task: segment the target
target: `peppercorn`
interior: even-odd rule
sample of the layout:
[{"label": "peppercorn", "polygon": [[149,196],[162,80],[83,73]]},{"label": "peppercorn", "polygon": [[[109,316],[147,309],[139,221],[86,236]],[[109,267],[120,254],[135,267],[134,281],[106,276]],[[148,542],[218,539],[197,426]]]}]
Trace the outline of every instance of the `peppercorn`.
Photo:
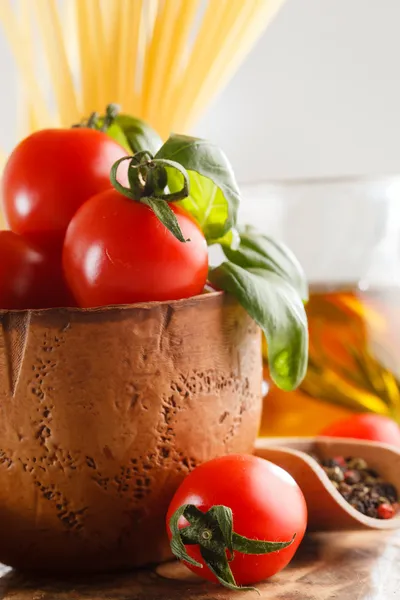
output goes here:
[{"label": "peppercorn", "polygon": [[364,470],[368,468],[368,466],[365,460],[361,458],[352,458],[347,462],[347,466],[350,468],[348,469]]},{"label": "peppercorn", "polygon": [[396,489],[394,485],[393,485],[389,483],[383,482],[379,484],[379,488],[381,491],[382,495],[388,498],[391,503],[393,503],[397,502],[398,498],[398,494]]},{"label": "peppercorn", "polygon": [[394,509],[392,505],[388,503],[381,503],[377,510],[377,514],[378,518],[383,519],[389,519],[393,517],[395,513]]},{"label": "peppercorn", "polygon": [[364,489],[364,484],[360,482],[361,483],[353,484],[353,489],[358,492],[362,492]]},{"label": "peppercorn", "polygon": [[357,499],[353,499],[350,501],[350,505],[354,507],[354,508],[360,512],[363,512],[363,505],[361,501]]},{"label": "peppercorn", "polygon": [[342,456],[335,456],[333,460],[336,464],[337,465],[341,467],[346,467],[346,462],[344,457]]},{"label": "peppercorn", "polygon": [[372,506],[371,506],[367,508],[366,515],[372,518],[377,518],[378,516],[376,507]]},{"label": "peppercorn", "polygon": [[351,484],[356,484],[360,482],[361,480],[361,476],[360,472],[353,470],[346,470],[344,474],[344,479],[346,483]]},{"label": "peppercorn", "polygon": [[345,500],[358,511],[372,518],[387,519],[391,518],[400,511],[399,499],[397,490],[393,484],[384,481],[375,470],[370,468],[363,458],[337,456],[333,458],[316,459],[319,465],[324,469],[332,484],[340,493]]},{"label": "peppercorn", "polygon": [[330,458],[326,459],[323,459],[321,463],[323,467],[329,468],[333,468],[341,466],[340,465],[336,460],[335,458],[332,459]]},{"label": "peppercorn", "polygon": [[378,479],[379,477],[378,473],[373,469],[369,468],[364,469],[365,476],[369,476],[373,478]]},{"label": "peppercorn", "polygon": [[352,491],[352,487],[345,482],[341,482],[339,486],[339,490],[342,494],[343,495],[347,494],[350,495]]},{"label": "peppercorn", "polygon": [[345,480],[344,479],[344,475],[340,467],[336,466],[334,467],[326,468],[326,472],[330,480],[333,481],[340,483]]},{"label": "peppercorn", "polygon": [[370,475],[366,475],[363,480],[365,485],[369,486],[370,487],[374,486],[377,482],[377,479],[374,477]]},{"label": "peppercorn", "polygon": [[384,483],[379,483],[374,485],[372,489],[374,493],[378,494],[380,496],[386,497],[391,503],[395,503],[398,499],[398,496],[396,488],[393,485]]}]

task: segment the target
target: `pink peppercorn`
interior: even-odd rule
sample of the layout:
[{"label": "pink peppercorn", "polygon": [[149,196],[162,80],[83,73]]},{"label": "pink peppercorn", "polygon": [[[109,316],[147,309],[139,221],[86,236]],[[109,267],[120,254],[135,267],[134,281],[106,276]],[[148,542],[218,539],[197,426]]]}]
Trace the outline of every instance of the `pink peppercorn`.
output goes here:
[{"label": "pink peppercorn", "polygon": [[395,510],[393,506],[387,503],[383,503],[378,507],[377,512],[378,518],[383,519],[390,519],[394,516],[395,512]]}]

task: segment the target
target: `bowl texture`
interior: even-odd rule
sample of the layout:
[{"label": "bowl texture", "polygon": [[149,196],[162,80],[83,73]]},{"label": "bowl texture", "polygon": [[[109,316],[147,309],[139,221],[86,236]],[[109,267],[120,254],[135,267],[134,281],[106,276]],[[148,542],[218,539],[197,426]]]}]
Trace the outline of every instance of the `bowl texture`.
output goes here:
[{"label": "bowl texture", "polygon": [[24,569],[76,572],[122,569],[162,561],[170,556],[164,521],[170,499],[185,475],[199,463],[226,453],[252,451],[260,420],[262,371],[259,329],[234,299],[222,293],[211,293],[186,300],[87,310],[73,309],[54,309],[39,311],[0,311],[0,562]]}]

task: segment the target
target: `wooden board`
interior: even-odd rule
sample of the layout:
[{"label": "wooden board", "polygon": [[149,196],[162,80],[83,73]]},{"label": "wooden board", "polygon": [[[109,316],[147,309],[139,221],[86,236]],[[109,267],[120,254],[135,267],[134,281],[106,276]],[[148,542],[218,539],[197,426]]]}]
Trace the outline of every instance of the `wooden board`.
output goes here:
[{"label": "wooden board", "polygon": [[[400,533],[367,532],[354,534],[317,534],[310,536],[304,541],[293,562],[280,574],[259,586],[262,600],[388,600],[398,594],[400,589]],[[116,576],[99,576],[85,580],[50,581],[43,578],[35,579],[4,569],[0,581],[0,600],[218,600],[259,598],[251,592],[234,592],[197,580],[174,562],[151,570]]]}]

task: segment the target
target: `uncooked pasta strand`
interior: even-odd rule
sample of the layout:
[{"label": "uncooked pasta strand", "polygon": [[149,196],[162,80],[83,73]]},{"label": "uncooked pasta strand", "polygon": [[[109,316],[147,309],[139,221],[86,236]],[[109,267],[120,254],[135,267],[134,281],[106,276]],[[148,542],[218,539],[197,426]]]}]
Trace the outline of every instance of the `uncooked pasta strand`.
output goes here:
[{"label": "uncooked pasta strand", "polygon": [[156,117],[157,106],[161,100],[160,96],[162,79],[168,57],[168,49],[172,42],[172,37],[174,30],[174,26],[179,16],[178,10],[180,6],[179,0],[170,0],[163,4],[158,12],[154,27],[154,32],[147,50],[144,66],[142,95],[143,97],[143,117],[153,122]]},{"label": "uncooked pasta strand", "polygon": [[185,68],[185,71],[175,89],[169,105],[167,108],[170,121],[175,124],[184,106],[188,105],[194,94],[194,90],[197,86],[201,73],[205,73],[210,65],[208,62],[211,56],[216,56],[216,42],[220,34],[220,30],[223,25],[223,21],[229,11],[229,6],[233,0],[209,0],[202,22]]},{"label": "uncooked pasta strand", "polygon": [[30,98],[39,122],[44,124],[49,118],[49,111],[44,98],[42,91],[39,87],[30,63],[30,55],[31,49],[27,44],[27,40],[21,36],[16,16],[9,2],[2,0],[0,3],[0,20],[3,24],[4,32],[10,45],[24,85],[25,92]]},{"label": "uncooked pasta strand", "polygon": [[124,93],[122,98],[118,100],[121,104],[124,111],[132,114],[136,114],[138,110],[138,99],[137,76],[138,78],[137,67],[139,62],[144,60],[144,48],[140,45],[144,45],[144,40],[140,38],[140,28],[142,21],[143,0],[136,0],[130,4],[132,5],[131,20],[129,27],[129,46],[127,70],[123,75],[124,79]]},{"label": "uncooked pasta strand", "polygon": [[173,32],[171,34],[171,38],[173,42],[167,50],[165,61],[165,69],[160,74],[160,79],[158,85],[161,92],[157,109],[157,121],[155,121],[155,125],[163,136],[169,135],[171,125],[170,112],[170,107],[173,106],[174,93],[179,85],[180,78],[182,77],[184,62],[187,58],[185,50],[195,17],[202,0],[179,0],[179,19],[176,20]]},{"label": "uncooked pasta strand", "polygon": [[45,50],[45,55],[48,61],[50,73],[52,79],[55,97],[62,123],[67,123],[69,119],[71,124],[79,120],[80,116],[74,85],[62,34],[62,30],[57,7],[55,0],[36,0],[36,14]]},{"label": "uncooked pasta strand", "polygon": [[225,87],[231,77],[237,70],[251,48],[253,41],[273,19],[284,0],[256,0],[252,9],[246,16],[246,23],[236,22],[237,27],[232,29],[219,54],[202,83],[195,99],[184,115],[184,119],[180,124],[183,129],[190,130],[201,114],[204,103],[209,104],[217,93]]},{"label": "uncooked pasta strand", "polygon": [[[236,70],[253,44],[284,0],[63,0],[0,0],[0,18],[17,64],[26,99],[26,119],[19,119],[32,130],[57,123],[66,127],[95,111],[103,112],[107,103],[115,102],[121,105],[123,111],[145,119],[165,137],[172,128],[182,133],[187,132]],[[16,2],[20,19],[14,9]]]},{"label": "uncooked pasta strand", "polygon": [[101,108],[99,105],[98,72],[98,63],[92,36],[91,16],[87,0],[75,0],[75,4],[79,52],[81,81],[82,99],[82,104],[83,116],[87,117],[92,112]]}]

